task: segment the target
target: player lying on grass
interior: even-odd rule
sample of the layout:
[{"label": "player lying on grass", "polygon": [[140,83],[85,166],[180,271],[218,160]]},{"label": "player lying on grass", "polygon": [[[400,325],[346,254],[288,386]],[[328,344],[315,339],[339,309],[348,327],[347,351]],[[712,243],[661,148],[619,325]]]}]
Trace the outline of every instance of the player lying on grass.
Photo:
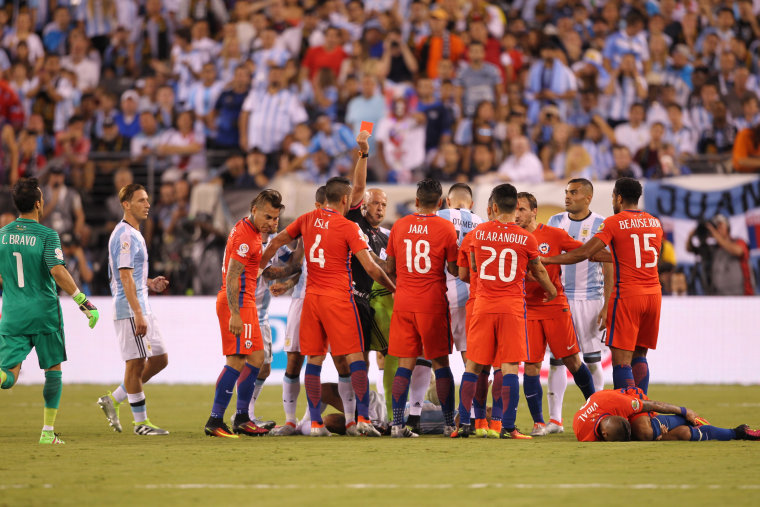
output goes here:
[{"label": "player lying on grass", "polygon": [[573,429],[579,441],[621,441],[684,440],[689,441],[726,440],[760,440],[760,430],[751,429],[748,425],[741,425],[733,429],[719,428],[708,424],[705,419],[700,417],[691,409],[662,402],[649,400],[642,390],[635,388],[624,388],[616,390],[606,390],[594,393],[575,415]]}]

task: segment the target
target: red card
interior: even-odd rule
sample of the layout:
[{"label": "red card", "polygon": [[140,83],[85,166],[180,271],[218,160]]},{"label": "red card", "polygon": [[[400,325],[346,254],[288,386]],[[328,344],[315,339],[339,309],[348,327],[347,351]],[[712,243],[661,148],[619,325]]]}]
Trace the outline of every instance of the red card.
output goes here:
[{"label": "red card", "polygon": [[360,132],[363,131],[368,131],[371,135],[372,133],[374,124],[372,122],[362,121],[360,127]]}]

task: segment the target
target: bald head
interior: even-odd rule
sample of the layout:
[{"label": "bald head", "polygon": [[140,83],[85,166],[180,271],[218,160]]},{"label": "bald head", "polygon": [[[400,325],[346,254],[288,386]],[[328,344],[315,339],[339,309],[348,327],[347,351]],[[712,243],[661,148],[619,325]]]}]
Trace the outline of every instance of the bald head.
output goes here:
[{"label": "bald head", "polygon": [[385,192],[378,188],[370,188],[365,192],[364,201],[364,214],[367,221],[372,227],[377,227],[384,221],[387,205],[387,196]]},{"label": "bald head", "polygon": [[472,191],[468,184],[462,183],[457,183],[452,185],[448,193],[446,202],[448,208],[465,209],[471,210],[473,206]]}]

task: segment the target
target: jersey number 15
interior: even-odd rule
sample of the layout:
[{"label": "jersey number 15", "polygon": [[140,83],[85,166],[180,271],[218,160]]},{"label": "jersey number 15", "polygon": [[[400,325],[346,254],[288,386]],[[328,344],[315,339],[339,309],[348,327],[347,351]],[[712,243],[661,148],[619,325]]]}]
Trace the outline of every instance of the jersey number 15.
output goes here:
[{"label": "jersey number 15", "polygon": [[656,238],[656,234],[644,234],[640,236],[637,234],[632,234],[629,236],[633,239],[636,268],[642,268],[642,264],[641,239],[643,238],[644,251],[653,253],[654,260],[643,265],[644,268],[649,268],[656,267],[658,262],[658,253],[655,247],[650,244],[650,239]]}]

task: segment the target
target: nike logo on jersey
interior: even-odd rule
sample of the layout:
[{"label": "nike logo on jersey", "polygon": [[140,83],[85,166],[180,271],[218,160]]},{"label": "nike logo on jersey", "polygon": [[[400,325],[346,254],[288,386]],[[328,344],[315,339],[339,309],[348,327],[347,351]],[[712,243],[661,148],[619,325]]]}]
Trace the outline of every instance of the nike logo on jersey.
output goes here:
[{"label": "nike logo on jersey", "polygon": [[575,346],[573,345],[570,346],[569,347],[568,345],[567,350],[570,350]]}]

